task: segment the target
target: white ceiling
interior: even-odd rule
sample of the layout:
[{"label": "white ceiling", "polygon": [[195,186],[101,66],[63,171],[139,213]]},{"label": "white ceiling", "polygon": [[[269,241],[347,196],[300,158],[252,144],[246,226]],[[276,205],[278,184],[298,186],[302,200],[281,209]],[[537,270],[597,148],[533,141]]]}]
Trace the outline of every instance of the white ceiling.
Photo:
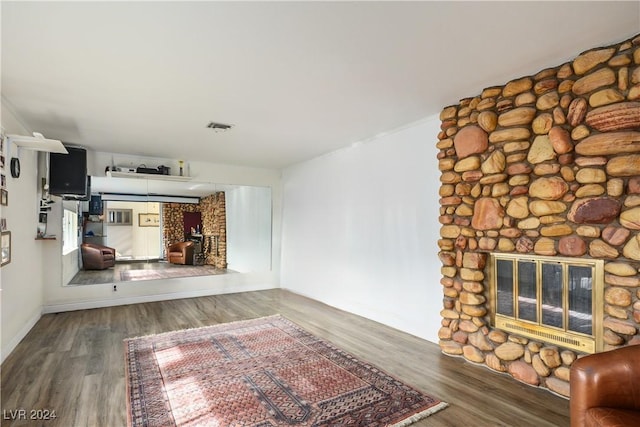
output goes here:
[{"label": "white ceiling", "polygon": [[[2,100],[32,131],[100,151],[271,168],[281,168],[372,137],[438,113],[442,108],[490,87],[567,61],[589,48],[620,42],[640,32],[640,2],[145,2],[2,2]],[[236,125],[229,133],[215,133],[205,127],[210,120]]]}]

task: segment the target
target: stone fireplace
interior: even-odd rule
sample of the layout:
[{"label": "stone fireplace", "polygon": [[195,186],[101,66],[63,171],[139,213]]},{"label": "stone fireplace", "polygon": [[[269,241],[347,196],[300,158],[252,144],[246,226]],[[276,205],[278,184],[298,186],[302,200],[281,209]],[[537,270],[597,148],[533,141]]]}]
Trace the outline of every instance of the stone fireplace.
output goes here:
[{"label": "stone fireplace", "polygon": [[217,192],[200,199],[199,204],[173,203],[162,203],[163,227],[163,243],[165,247],[171,244],[183,241],[185,237],[183,221],[184,212],[200,212],[202,216],[202,233],[205,238],[203,245],[204,252],[206,257],[203,263],[220,268],[227,268],[226,225],[226,204],[224,192]]},{"label": "stone fireplace", "polygon": [[[440,112],[441,128],[437,143],[441,185],[439,257],[442,263],[443,307],[439,341],[443,353],[459,356],[499,372],[505,372],[527,384],[544,387],[568,398],[570,365],[583,354],[640,343],[640,191],[640,35],[615,45],[592,49],[577,56],[573,61],[497,86],[484,89],[480,95],[464,99]],[[521,270],[522,294],[512,296],[514,305],[522,304],[524,316],[515,308],[509,328],[496,315],[496,298],[491,289],[496,259],[507,259],[514,256],[512,275]],[[539,296],[561,281],[595,294],[586,303],[584,292],[559,298],[553,307],[527,308],[526,303]],[[533,321],[557,309],[563,309],[563,319],[549,320],[551,330],[539,334]],[[593,348],[567,343],[592,331]],[[566,332],[571,323],[580,324],[576,335]],[[580,321],[589,318],[591,329]],[[559,266],[559,257],[569,266]]]}]

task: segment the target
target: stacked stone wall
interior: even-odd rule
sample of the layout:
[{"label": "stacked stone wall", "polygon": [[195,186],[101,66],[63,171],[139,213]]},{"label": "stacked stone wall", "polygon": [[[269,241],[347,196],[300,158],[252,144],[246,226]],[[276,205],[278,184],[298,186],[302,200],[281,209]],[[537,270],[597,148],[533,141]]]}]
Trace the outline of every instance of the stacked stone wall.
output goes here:
[{"label": "stacked stone wall", "polygon": [[490,252],[605,259],[604,324],[604,350],[639,343],[640,313],[640,124],[640,35],[621,43],[584,52],[568,63],[494,87],[484,89],[480,95],[464,99],[440,112],[441,128],[437,143],[441,185],[439,257],[442,263],[443,309],[439,337],[442,351],[511,375],[528,384],[544,387],[568,397],[570,365],[581,355],[577,352],[493,329],[490,323],[488,282],[485,268]]},{"label": "stacked stone wall", "polygon": [[165,248],[170,245],[185,240],[184,229],[184,212],[200,212],[201,207],[197,204],[169,203],[163,203],[162,206],[163,243]]},{"label": "stacked stone wall", "polygon": [[220,268],[227,268],[226,245],[226,204],[224,192],[218,192],[202,199],[200,205],[202,210],[203,233],[205,236],[205,252],[207,256],[205,263]]},{"label": "stacked stone wall", "polygon": [[201,212],[202,222],[202,233],[205,237],[204,249],[207,256],[204,263],[220,268],[227,268],[226,233],[226,205],[224,192],[218,192],[202,198],[198,204],[172,203],[162,203],[163,241],[165,247],[174,243],[184,241],[184,212]]}]

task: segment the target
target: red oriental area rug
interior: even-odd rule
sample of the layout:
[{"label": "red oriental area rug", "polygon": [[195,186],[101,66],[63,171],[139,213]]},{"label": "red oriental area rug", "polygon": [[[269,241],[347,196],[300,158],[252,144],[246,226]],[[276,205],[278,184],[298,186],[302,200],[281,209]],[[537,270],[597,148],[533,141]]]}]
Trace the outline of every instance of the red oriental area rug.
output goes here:
[{"label": "red oriental area rug", "polygon": [[419,392],[368,363],[364,362],[309,333],[280,315],[246,321],[242,321],[125,340],[128,425],[133,426],[292,426],[406,426],[447,406],[444,402]]}]

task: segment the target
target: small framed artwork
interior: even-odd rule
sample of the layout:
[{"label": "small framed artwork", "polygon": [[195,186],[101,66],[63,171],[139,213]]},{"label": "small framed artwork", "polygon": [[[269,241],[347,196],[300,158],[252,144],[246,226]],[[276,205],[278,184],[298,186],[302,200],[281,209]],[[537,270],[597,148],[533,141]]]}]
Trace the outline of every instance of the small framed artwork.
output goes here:
[{"label": "small framed artwork", "polygon": [[153,213],[139,213],[139,226],[142,227],[159,227],[160,221],[159,214]]},{"label": "small framed artwork", "polygon": [[11,231],[3,231],[0,238],[1,248],[1,265],[3,266],[11,262]]},{"label": "small framed artwork", "polygon": [[0,169],[4,170],[5,166],[5,156],[2,154],[0,154]]},{"label": "small framed artwork", "polygon": [[6,231],[7,227],[7,222],[6,218],[0,218],[0,231]]},{"label": "small framed artwork", "polygon": [[39,223],[47,223],[47,214],[46,212],[43,212],[39,213]]},{"label": "small framed artwork", "polygon": [[0,187],[4,189],[5,187],[6,189],[6,175],[4,174],[0,174]]},{"label": "small framed artwork", "polygon": [[4,189],[0,189],[0,205],[4,205],[4,206],[8,205],[8,191]]}]

